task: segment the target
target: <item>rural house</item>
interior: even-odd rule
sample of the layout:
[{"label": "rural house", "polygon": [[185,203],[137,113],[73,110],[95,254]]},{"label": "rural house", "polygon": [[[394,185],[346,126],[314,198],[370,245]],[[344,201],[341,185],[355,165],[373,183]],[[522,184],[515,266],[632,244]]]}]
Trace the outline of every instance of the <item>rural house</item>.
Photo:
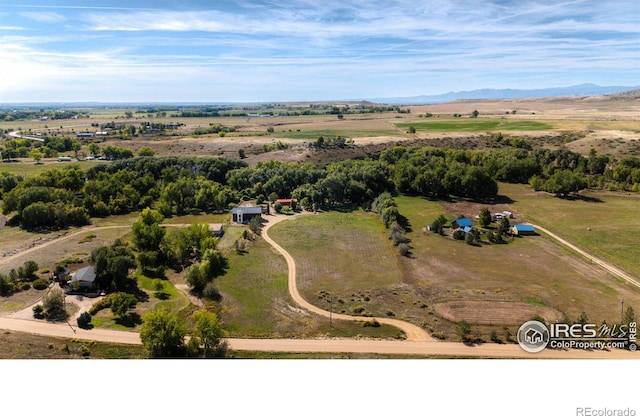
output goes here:
[{"label": "rural house", "polygon": [[242,207],[236,207],[232,209],[232,216],[231,221],[234,223],[244,224],[248,224],[254,217],[261,217],[262,213],[262,207],[256,206],[244,206]]},{"label": "rural house", "polygon": [[467,233],[472,227],[473,229],[473,224],[472,220],[464,217],[453,220],[451,224],[451,228],[454,230],[460,228],[466,231]]},{"label": "rural house", "polygon": [[92,289],[94,286],[96,277],[95,270],[93,266],[88,266],[78,270],[73,274],[71,279],[68,283],[72,285],[77,282],[78,288],[83,289]]}]

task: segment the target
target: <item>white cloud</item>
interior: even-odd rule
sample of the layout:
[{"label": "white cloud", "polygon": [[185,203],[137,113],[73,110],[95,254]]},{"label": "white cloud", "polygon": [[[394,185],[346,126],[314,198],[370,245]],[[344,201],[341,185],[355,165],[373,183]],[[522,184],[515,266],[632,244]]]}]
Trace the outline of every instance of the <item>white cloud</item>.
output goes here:
[{"label": "white cloud", "polygon": [[22,12],[19,14],[23,17],[42,23],[57,23],[64,22],[68,19],[63,15],[58,13],[50,12],[43,12],[37,11],[39,12]]}]

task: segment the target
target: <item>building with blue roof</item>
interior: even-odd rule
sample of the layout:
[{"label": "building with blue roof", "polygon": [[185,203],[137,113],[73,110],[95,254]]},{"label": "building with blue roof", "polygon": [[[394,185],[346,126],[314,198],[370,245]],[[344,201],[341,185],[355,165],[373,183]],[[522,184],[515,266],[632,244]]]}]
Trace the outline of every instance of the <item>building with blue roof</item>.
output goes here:
[{"label": "building with blue roof", "polygon": [[531,224],[514,224],[511,228],[511,230],[512,234],[517,235],[536,235],[535,227]]}]

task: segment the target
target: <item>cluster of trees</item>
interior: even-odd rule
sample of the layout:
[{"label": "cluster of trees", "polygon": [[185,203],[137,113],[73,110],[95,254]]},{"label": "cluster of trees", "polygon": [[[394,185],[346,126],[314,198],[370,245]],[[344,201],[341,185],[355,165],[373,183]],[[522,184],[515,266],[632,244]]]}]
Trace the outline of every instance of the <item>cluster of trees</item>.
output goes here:
[{"label": "cluster of trees", "polygon": [[169,232],[159,225],[164,218],[158,211],[147,208],[142,211],[132,227],[133,248],[121,240],[117,240],[110,246],[103,246],[93,251],[92,258],[96,273],[96,283],[99,288],[115,292],[135,292],[137,287],[135,280],[129,277],[131,269],[136,268],[145,276],[155,278],[164,278],[166,269],[171,268],[177,271],[185,271],[185,281],[195,292],[211,299],[219,298],[218,292],[213,285],[213,279],[222,274],[228,266],[227,261],[217,249],[217,240],[211,235],[206,224],[193,224],[186,227],[173,229]]},{"label": "cluster of trees", "polygon": [[43,120],[45,117],[50,120],[69,119],[79,117],[77,118],[88,116],[88,111],[81,111],[73,109],[26,109],[11,109],[5,108],[0,110],[0,120],[7,121],[29,120],[38,119]]},{"label": "cluster of trees", "polygon": [[84,186],[85,174],[78,166],[69,166],[63,169],[50,169],[39,175],[20,180],[6,176],[4,182],[12,188],[7,192],[3,186],[3,212],[7,214],[17,210],[19,223],[26,229],[63,228],[69,225],[86,225],[89,221],[89,215],[81,205],[82,197],[80,193]]},{"label": "cluster of trees", "polygon": [[[305,209],[317,209],[322,205],[355,204],[369,209],[375,197],[384,192],[440,197],[453,196],[484,200],[494,198],[498,191],[498,181],[517,183],[530,183],[535,189],[548,191],[560,196],[589,187],[613,183],[622,189],[640,189],[640,158],[625,158],[618,162],[593,152],[587,157],[562,148],[557,150],[510,147],[487,151],[398,146],[382,152],[378,160],[352,160],[320,165],[305,163],[269,161],[250,166],[242,161],[218,158],[172,157],[155,158],[145,157],[131,158],[93,167],[84,174],[78,170],[52,170],[55,174],[46,173],[33,179],[20,181],[19,177],[6,174],[0,175],[0,191],[5,199],[3,209],[5,213],[17,211],[19,221],[29,227],[61,227],[65,225],[86,223],[88,216],[104,216],[132,212],[152,206],[166,217],[195,210],[208,211],[223,211],[240,200],[275,194],[282,198],[296,198]],[[24,208],[37,202],[51,205],[34,207],[26,212],[33,215],[23,222]]]},{"label": "cluster of trees", "polygon": [[[36,274],[39,268],[37,263],[30,259],[17,269],[12,269],[7,275],[0,273],[0,295],[5,296],[23,290],[31,288],[32,282],[36,286],[35,282],[39,280]],[[48,286],[48,280],[44,279],[46,283],[45,288]]]},{"label": "cluster of trees", "polygon": [[389,192],[385,192],[381,194],[373,201],[372,208],[380,217],[386,228],[389,229],[389,238],[402,256],[408,256],[410,253],[410,248],[408,244],[410,240],[406,235],[406,230],[400,225],[399,221],[401,217],[398,211],[397,204]]},{"label": "cluster of trees", "polygon": [[2,156],[2,160],[9,161],[16,158],[20,158],[33,157],[37,161],[43,157],[56,157],[60,153],[74,151],[76,154],[81,148],[81,144],[78,140],[67,137],[49,137],[45,136],[43,141],[35,141],[27,139],[17,138],[5,140],[3,145],[0,149]]},{"label": "cluster of trees", "polygon": [[446,196],[451,195],[479,199],[496,197],[498,189],[498,185],[488,168],[482,163],[481,152],[455,150],[425,147],[405,147],[399,146],[383,152],[380,157],[381,166],[391,179],[396,190],[403,193],[431,196]]},{"label": "cluster of trees", "polygon": [[315,141],[310,143],[309,146],[310,147],[317,149],[338,148],[342,149],[353,144],[353,140],[339,135],[333,138],[326,138],[322,136],[318,137]]},{"label": "cluster of trees", "polygon": [[140,337],[144,347],[151,358],[174,358],[183,357],[224,358],[228,352],[228,345],[223,339],[224,331],[216,314],[202,309],[195,312],[190,318],[192,330],[189,336],[189,341],[185,342],[187,334],[187,323],[176,313],[163,309],[155,310],[142,316],[143,321],[140,332]]},{"label": "cluster of trees", "polygon": [[236,131],[235,127],[231,127],[225,126],[218,124],[211,124],[207,127],[199,127],[193,130],[192,134],[197,135],[216,134],[234,132]]}]

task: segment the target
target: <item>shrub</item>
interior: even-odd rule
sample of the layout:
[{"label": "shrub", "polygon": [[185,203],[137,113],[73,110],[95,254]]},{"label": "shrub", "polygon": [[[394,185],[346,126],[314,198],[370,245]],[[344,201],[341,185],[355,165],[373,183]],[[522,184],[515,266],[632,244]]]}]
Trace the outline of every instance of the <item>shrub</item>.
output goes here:
[{"label": "shrub", "polygon": [[409,256],[410,252],[410,247],[405,243],[399,243],[397,247],[398,252],[403,256]]},{"label": "shrub", "polygon": [[366,309],[362,306],[357,306],[353,308],[353,313],[360,314]]},{"label": "shrub", "polygon": [[24,291],[29,290],[31,287],[31,283],[27,282],[24,282],[20,283],[20,289]]},{"label": "shrub", "polygon": [[32,310],[34,314],[34,317],[38,319],[42,319],[44,317],[43,312],[44,314],[44,309],[42,305],[40,304],[35,304],[37,305],[33,306]]},{"label": "shrub", "polygon": [[111,307],[112,294],[109,294],[97,302],[93,304],[89,311],[90,315],[94,315],[98,312],[103,309],[106,309]]},{"label": "shrub", "polygon": [[85,311],[77,318],[77,321],[78,327],[83,328],[88,328],[92,319],[92,318],[91,314]]},{"label": "shrub", "polygon": [[86,345],[82,345],[79,349],[79,354],[83,357],[87,357],[90,355],[90,351],[88,347]]},{"label": "shrub", "polygon": [[215,286],[213,282],[208,282],[210,283],[207,283],[202,293],[205,298],[213,300],[219,300],[221,297],[218,290]]},{"label": "shrub", "polygon": [[42,290],[46,289],[49,285],[49,283],[48,279],[40,278],[38,279],[36,279],[32,284],[33,288],[38,290]]},{"label": "shrub", "polygon": [[377,320],[373,319],[370,321],[364,321],[363,323],[363,327],[380,327],[380,323]]}]

